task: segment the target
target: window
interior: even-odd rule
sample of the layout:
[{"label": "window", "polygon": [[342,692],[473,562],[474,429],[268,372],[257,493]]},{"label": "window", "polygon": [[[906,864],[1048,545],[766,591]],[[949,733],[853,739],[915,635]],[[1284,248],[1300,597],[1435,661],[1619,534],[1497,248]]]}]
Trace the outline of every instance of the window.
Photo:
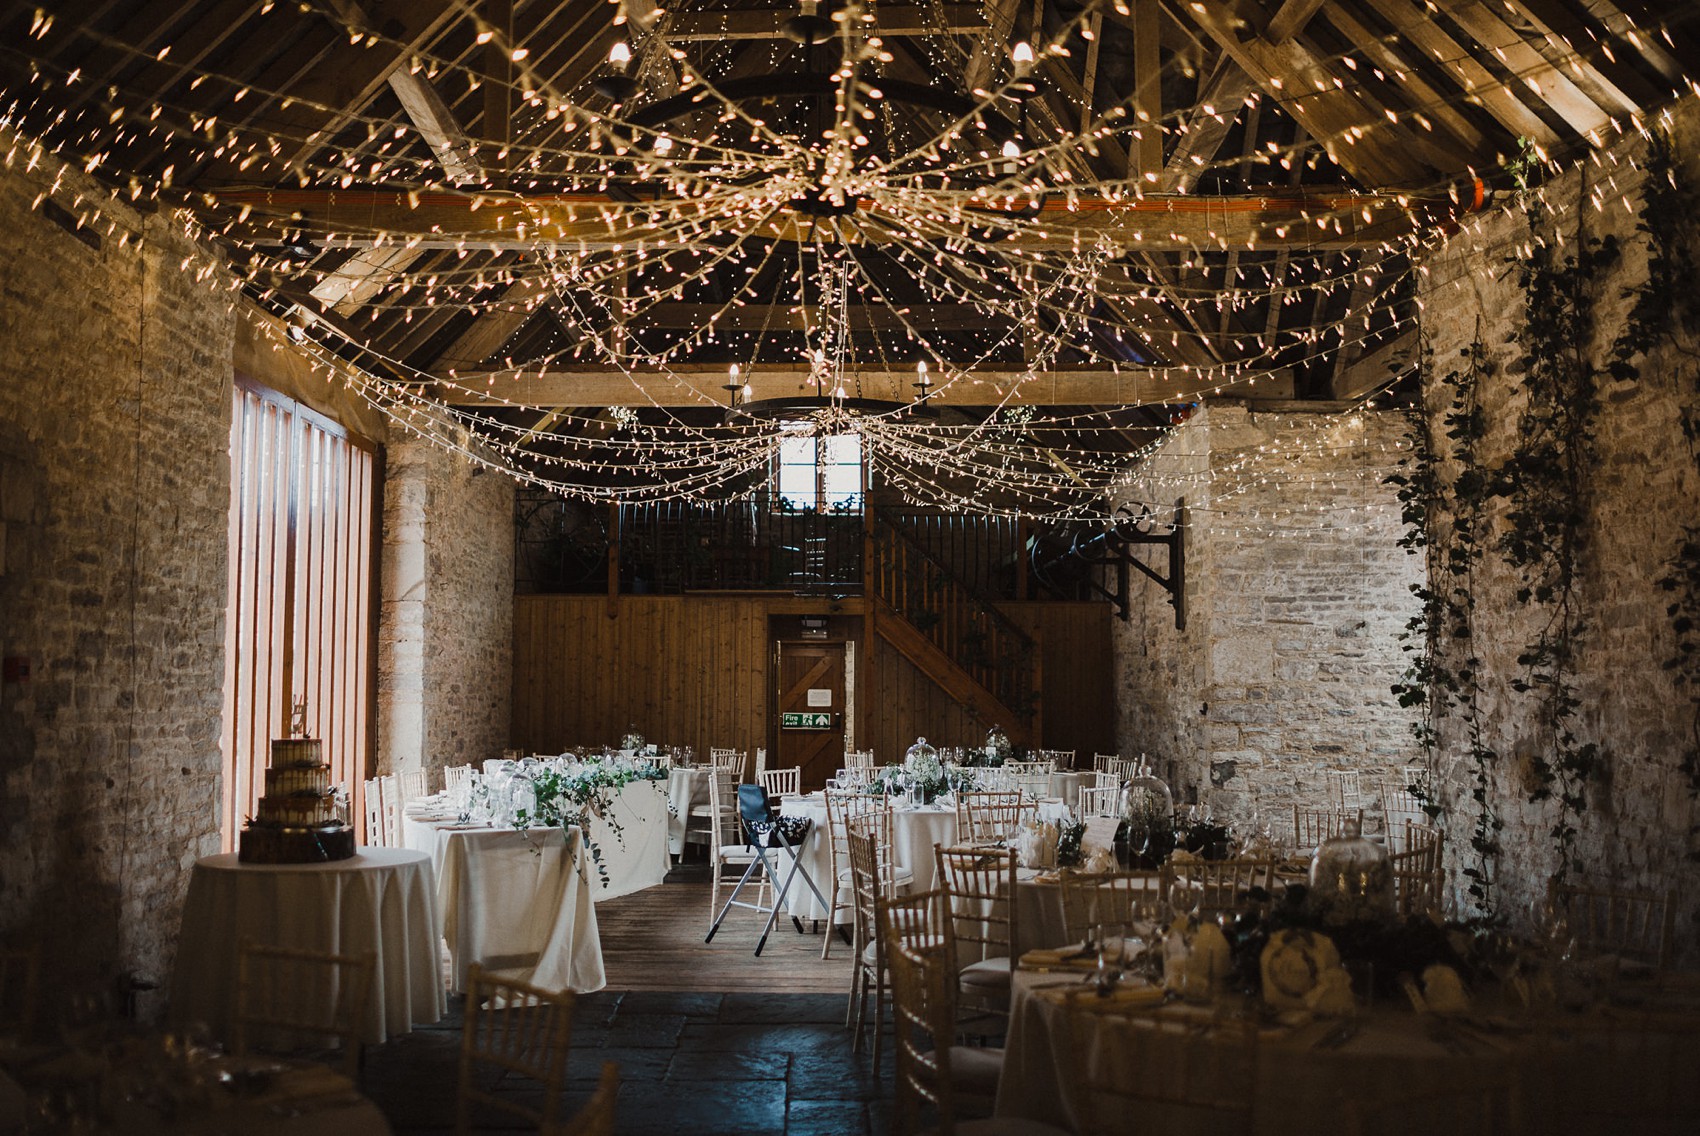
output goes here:
[{"label": "window", "polygon": [[362,815],[363,780],[370,765],[374,697],[372,676],[373,528],[377,472],[375,451],[333,422],[283,396],[238,379],[231,439],[230,583],[226,625],[224,797],[220,828],[225,849],[233,849],[244,818],[252,815],[263,791],[270,739],[287,733],[292,700],[306,697],[309,735],[321,739],[333,782],[348,784],[354,822]]},{"label": "window", "polygon": [[[815,510],[860,510],[862,489],[862,459],[859,434],[820,436],[810,433],[799,433],[782,438],[777,483],[779,497],[792,508]],[[798,431],[811,430],[810,424],[796,425]]]}]

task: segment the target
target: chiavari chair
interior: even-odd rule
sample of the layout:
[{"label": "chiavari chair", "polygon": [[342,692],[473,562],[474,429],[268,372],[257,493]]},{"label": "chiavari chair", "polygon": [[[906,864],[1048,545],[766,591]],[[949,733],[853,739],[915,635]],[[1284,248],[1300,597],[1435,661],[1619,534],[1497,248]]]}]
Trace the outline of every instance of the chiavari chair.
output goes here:
[{"label": "chiavari chair", "polygon": [[[473,963],[469,973],[460,1063],[456,1133],[465,1136],[473,1131],[473,1106],[505,1110],[544,1130],[558,1121],[570,1047],[570,1035],[575,996],[571,991],[549,991],[520,982],[495,978]],[[541,1088],[541,1095],[498,1092],[486,1086],[488,1069],[496,1071],[498,1082],[513,1076],[524,1077]]]},{"label": "chiavari chair", "polygon": [[[294,1045],[303,1033],[337,1040],[341,1047],[343,1072],[352,1079],[358,1076],[361,1056],[360,1027],[368,1007],[376,959],[375,952],[350,955],[265,945],[243,938],[238,949],[236,1006],[233,1023],[232,1051],[243,1058],[251,1048],[260,1048],[260,1030]],[[320,992],[331,995],[327,1000],[314,996]]]}]

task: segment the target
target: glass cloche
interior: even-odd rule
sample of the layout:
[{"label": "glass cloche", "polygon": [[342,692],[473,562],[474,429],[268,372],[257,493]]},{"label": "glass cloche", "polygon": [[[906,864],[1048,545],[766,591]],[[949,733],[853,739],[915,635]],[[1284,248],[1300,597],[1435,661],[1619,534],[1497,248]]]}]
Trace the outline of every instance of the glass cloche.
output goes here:
[{"label": "glass cloche", "polygon": [[1391,918],[1395,911],[1392,867],[1386,849],[1361,835],[1359,823],[1354,817],[1342,822],[1340,835],[1323,841],[1311,861],[1309,904],[1327,922],[1336,923],[1375,921]]},{"label": "glass cloche", "polygon": [[1174,846],[1174,805],[1170,788],[1142,763],[1122,787],[1119,800],[1119,812],[1121,819],[1116,840],[1118,860],[1128,867],[1154,868],[1167,859]]}]

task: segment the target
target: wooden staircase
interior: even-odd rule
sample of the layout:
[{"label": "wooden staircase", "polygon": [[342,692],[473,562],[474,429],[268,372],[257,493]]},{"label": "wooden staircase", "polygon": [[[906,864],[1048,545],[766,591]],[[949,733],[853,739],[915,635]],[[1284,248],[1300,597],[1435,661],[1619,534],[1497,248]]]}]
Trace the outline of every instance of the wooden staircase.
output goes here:
[{"label": "wooden staircase", "polygon": [[987,725],[998,724],[1017,745],[1038,745],[1042,736],[1041,653],[1035,640],[995,608],[991,600],[967,585],[907,533],[901,520],[875,508],[865,513],[865,602],[871,629],[949,695]]}]

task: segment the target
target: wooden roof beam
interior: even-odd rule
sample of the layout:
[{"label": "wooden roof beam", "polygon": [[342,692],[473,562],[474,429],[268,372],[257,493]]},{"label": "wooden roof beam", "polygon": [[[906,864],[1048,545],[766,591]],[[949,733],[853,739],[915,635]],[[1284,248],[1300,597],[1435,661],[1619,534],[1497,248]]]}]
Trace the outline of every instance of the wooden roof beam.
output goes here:
[{"label": "wooden roof beam", "polygon": [[1559,144],[1560,136],[1552,127],[1435,23],[1430,15],[1411,0],[1364,0],[1390,26],[1399,30],[1400,35],[1437,64],[1465,91],[1470,100],[1479,104],[1515,137],[1528,137],[1543,147]]},{"label": "wooden roof beam", "polygon": [[1298,36],[1322,7],[1327,0],[1285,0],[1272,16],[1263,31],[1263,38],[1272,44],[1278,46]]},{"label": "wooden roof beam", "polygon": [[[1182,7],[1247,73],[1324,147],[1332,159],[1366,187],[1420,184],[1432,177],[1429,165],[1417,156],[1424,149],[1420,140],[1388,120],[1386,110],[1355,84],[1345,84],[1302,43],[1291,40],[1277,46],[1256,35],[1242,39],[1247,21],[1221,0],[1193,0]],[[1255,12],[1261,7],[1249,0],[1241,7]]]},{"label": "wooden roof beam", "polygon": [[[286,234],[304,227],[325,248],[395,245],[429,249],[591,252],[643,242],[661,250],[679,244],[680,234],[662,224],[700,220],[720,226],[723,236],[808,242],[816,232],[809,217],[784,211],[765,221],[734,218],[692,199],[620,204],[598,195],[541,195],[522,198],[503,194],[401,193],[383,191],[253,190],[235,189],[199,192],[194,200],[235,214],[247,211],[246,220],[207,219],[234,239],[262,245],[281,243]],[[1449,223],[1464,208],[1442,198],[1418,198],[1396,193],[1335,195],[1222,196],[1152,195],[1116,202],[1095,198],[1048,198],[1036,219],[1004,220],[994,211],[978,215],[1004,235],[958,235],[958,239],[1009,250],[1070,250],[1105,238],[1126,248],[1177,250],[1374,247],[1403,240],[1426,228]],[[891,222],[870,206],[863,209],[853,242],[885,243],[899,240]],[[927,240],[942,243],[952,238],[942,233]],[[973,200],[964,196],[955,206],[966,209]]]},{"label": "wooden roof beam", "polygon": [[[658,24],[662,38],[669,42],[715,41],[737,39],[786,39],[782,24],[797,12],[794,7],[766,10],[673,11],[664,16]],[[923,37],[944,34],[965,34],[985,31],[988,27],[987,15],[979,4],[923,5],[884,4],[868,9],[877,15],[877,32],[884,37]]]},{"label": "wooden roof beam", "polygon": [[1213,162],[1244,107],[1246,98],[1257,86],[1248,74],[1225,53],[1221,53],[1215,69],[1203,84],[1186,121],[1176,129],[1177,142],[1156,185],[1161,192],[1187,193],[1198,182],[1200,174]]},{"label": "wooden roof beam", "polygon": [[[1158,371],[1132,366],[1115,370],[1102,368],[1049,370],[1035,374],[1017,368],[979,369],[948,384],[941,369],[930,401],[943,406],[1015,405],[1124,406],[1192,401],[1204,394],[1242,398],[1291,398],[1293,376],[1285,370],[1224,384],[1176,369]],[[424,393],[451,405],[490,408],[519,405],[541,408],[621,406],[726,407],[726,364],[680,364],[664,372],[652,369],[625,373],[606,367],[575,367],[558,370],[464,374],[454,380],[428,384]],[[757,364],[741,373],[756,400],[813,397],[817,389],[809,366]],[[839,372],[846,387],[859,390],[864,398],[906,404],[914,399],[915,370],[847,367]]]},{"label": "wooden roof beam", "polygon": [[1332,379],[1331,392],[1334,399],[1355,402],[1370,396],[1390,385],[1415,365],[1418,346],[1418,334],[1414,329],[1403,333],[1358,357],[1345,367],[1337,369]]},{"label": "wooden roof beam", "polygon": [[1607,110],[1598,105],[1567,76],[1546,59],[1523,37],[1477,0],[1433,0],[1440,9],[1496,57],[1516,78],[1516,82],[1547,104],[1578,133],[1587,135],[1609,127],[1610,113],[1632,113],[1636,108],[1630,103]]}]

